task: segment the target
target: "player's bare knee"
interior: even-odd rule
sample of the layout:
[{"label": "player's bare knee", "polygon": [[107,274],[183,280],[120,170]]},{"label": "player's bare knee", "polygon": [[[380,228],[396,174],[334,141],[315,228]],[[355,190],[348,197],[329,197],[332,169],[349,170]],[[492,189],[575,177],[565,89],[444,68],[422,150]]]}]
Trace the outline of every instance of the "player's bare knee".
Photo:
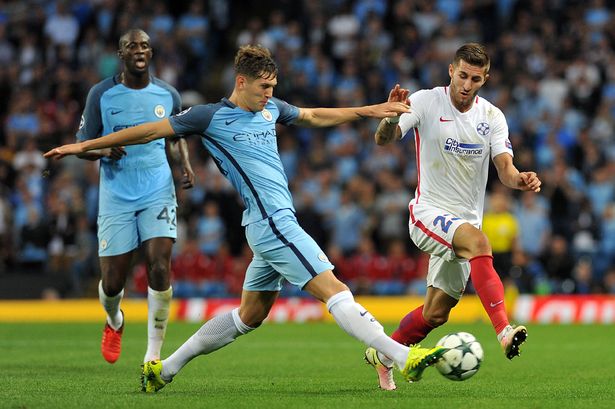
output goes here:
[{"label": "player's bare knee", "polygon": [[472,258],[473,257],[490,254],[492,253],[491,245],[486,235],[481,231],[477,231],[468,247]]},{"label": "player's bare knee", "polygon": [[124,283],[117,277],[108,279],[102,281],[102,287],[103,291],[106,296],[111,297],[115,296],[121,292],[124,287]]},{"label": "player's bare knee", "polygon": [[255,328],[259,327],[267,317],[268,313],[263,312],[245,311],[239,311],[239,316],[242,322],[246,325],[250,327]]},{"label": "player's bare knee", "polygon": [[148,283],[151,288],[158,291],[163,291],[169,288],[170,284],[170,278],[168,262],[165,260],[155,260],[148,264]]}]

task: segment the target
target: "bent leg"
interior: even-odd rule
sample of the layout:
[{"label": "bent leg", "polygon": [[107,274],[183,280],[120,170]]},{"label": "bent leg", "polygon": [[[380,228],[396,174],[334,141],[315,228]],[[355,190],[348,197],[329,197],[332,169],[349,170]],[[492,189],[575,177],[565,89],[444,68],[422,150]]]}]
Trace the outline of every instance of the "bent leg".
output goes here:
[{"label": "bent leg", "polygon": [[405,345],[410,345],[419,343],[435,328],[447,322],[451,309],[456,305],[458,301],[440,289],[431,286],[427,288],[427,293],[424,305],[418,307],[406,315],[401,321],[396,331],[390,336],[395,340]]},{"label": "bent leg", "polygon": [[120,309],[120,303],[122,299],[124,291],[123,290],[132,259],[132,252],[127,253],[115,256],[100,257],[101,277],[98,290],[100,302],[107,314],[107,322],[114,330],[118,330],[123,324],[123,318]]},{"label": "bent leg", "polygon": [[496,333],[499,334],[509,325],[504,299],[504,288],[501,280],[493,266],[493,259],[490,245],[488,240],[484,233],[470,224],[466,223],[458,228],[453,239],[453,245],[457,254],[461,257],[468,259],[471,267],[470,276],[475,289],[485,310],[489,316]]},{"label": "bent leg", "polygon": [[385,334],[382,326],[366,309],[356,302],[348,287],[336,278],[331,270],[327,270],[308,282],[304,289],[321,301],[326,302],[329,311],[337,323],[345,332],[367,345],[390,357],[400,369],[404,368],[408,355],[409,349],[393,340]]},{"label": "bent leg", "polygon": [[218,315],[208,321],[168,358],[162,361],[162,369],[161,378],[167,382],[171,380],[186,364],[197,356],[211,353],[233,342],[236,338],[253,330],[260,325],[267,316],[278,295],[278,291],[249,291],[243,290],[242,295],[241,306],[229,312]]}]

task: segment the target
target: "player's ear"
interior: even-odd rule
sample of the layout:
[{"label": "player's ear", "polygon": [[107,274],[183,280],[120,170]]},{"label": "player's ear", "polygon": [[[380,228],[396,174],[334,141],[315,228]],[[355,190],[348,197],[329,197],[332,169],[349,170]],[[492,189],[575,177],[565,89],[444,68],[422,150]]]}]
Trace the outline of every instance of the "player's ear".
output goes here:
[{"label": "player's ear", "polygon": [[454,69],[453,64],[449,64],[449,68],[448,70],[449,76],[452,80],[453,77],[453,75]]},{"label": "player's ear", "polygon": [[242,75],[237,75],[236,80],[236,84],[235,84],[237,89],[242,90],[246,85],[246,77]]}]

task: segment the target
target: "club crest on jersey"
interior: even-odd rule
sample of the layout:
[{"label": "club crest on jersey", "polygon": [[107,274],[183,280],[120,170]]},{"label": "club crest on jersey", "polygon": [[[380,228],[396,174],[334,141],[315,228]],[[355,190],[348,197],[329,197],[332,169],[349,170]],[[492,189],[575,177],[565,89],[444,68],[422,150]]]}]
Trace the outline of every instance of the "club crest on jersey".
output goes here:
[{"label": "club crest on jersey", "polygon": [[165,115],[165,109],[162,105],[158,104],[160,105],[156,105],[154,109],[154,114],[159,118],[163,118]]},{"label": "club crest on jersey", "polygon": [[483,136],[487,136],[490,132],[490,128],[488,123],[484,122],[482,122],[477,125],[476,129],[479,135]]},{"label": "club crest on jersey", "polygon": [[272,120],[272,116],[271,112],[266,109],[263,109],[261,112],[264,119],[268,121],[270,121]]}]

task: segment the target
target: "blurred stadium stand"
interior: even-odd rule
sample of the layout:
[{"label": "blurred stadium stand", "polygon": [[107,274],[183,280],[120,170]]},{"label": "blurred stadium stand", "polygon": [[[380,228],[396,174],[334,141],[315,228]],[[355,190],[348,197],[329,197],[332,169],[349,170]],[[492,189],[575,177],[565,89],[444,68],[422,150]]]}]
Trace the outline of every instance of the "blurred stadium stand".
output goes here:
[{"label": "blurred stadium stand", "polygon": [[[492,169],[488,187],[487,214],[491,220],[511,219],[515,234],[496,231],[491,239],[500,243],[496,260],[506,285],[528,294],[615,293],[615,1],[432,0],[371,0],[187,1],[124,0],[2,1],[0,16],[0,298],[93,297],[98,277],[96,250],[97,164],[73,158],[48,164],[40,154],[56,144],[72,142],[89,87],[118,70],[117,41],[121,33],[136,26],[149,32],[154,49],[153,74],[174,85],[184,95],[184,105],[217,101],[232,90],[232,58],[238,45],[257,42],[272,49],[281,69],[275,95],[299,106],[343,106],[382,102],[395,82],[413,91],[449,83],[447,69],[455,49],[467,40],[487,43],[492,57],[491,78],[480,94],[505,111],[518,168],[538,171],[545,186],[538,196],[503,189]],[[359,294],[396,295],[424,293],[425,257],[412,246],[407,233],[407,205],[417,184],[413,138],[387,147],[376,147],[372,137],[377,121],[363,121],[330,129],[278,128],[280,154],[287,171],[300,222],[317,239],[337,266],[335,271]],[[198,185],[190,191],[178,190],[180,233],[174,252],[175,287],[177,296],[230,296],[239,294],[244,268],[251,258],[240,226],[241,204],[196,138],[189,140]],[[143,268],[137,258],[129,293],[134,296],[145,294]],[[293,288],[284,288],[285,295],[303,295]]]}]

